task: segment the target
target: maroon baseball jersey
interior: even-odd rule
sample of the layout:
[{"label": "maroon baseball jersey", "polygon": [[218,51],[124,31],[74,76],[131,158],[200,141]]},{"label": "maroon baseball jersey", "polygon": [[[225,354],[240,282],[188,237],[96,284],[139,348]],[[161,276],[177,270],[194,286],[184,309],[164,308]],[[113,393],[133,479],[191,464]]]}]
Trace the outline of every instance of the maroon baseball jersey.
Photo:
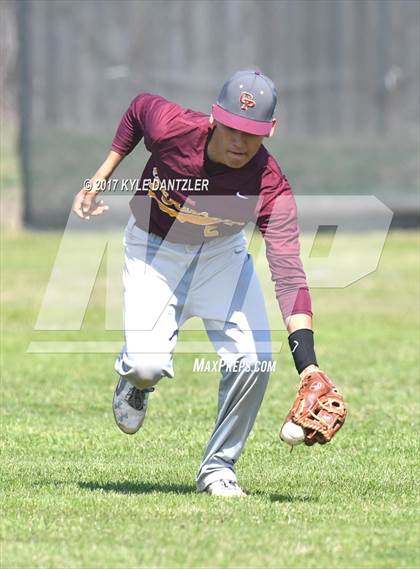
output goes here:
[{"label": "maroon baseball jersey", "polygon": [[139,227],[174,242],[196,244],[236,233],[242,230],[247,223],[252,222],[258,226],[265,240],[267,256],[279,303],[284,318],[296,313],[312,314],[310,297],[301,260],[295,200],[290,186],[276,161],[262,144],[257,154],[243,167],[238,169],[214,163],[207,156],[206,149],[212,133],[208,115],[186,109],[159,96],[143,93],[134,99],[122,118],[112,144],[112,150],[123,156],[128,155],[142,139],[151,154],[137,186],[138,190],[129,204]]}]

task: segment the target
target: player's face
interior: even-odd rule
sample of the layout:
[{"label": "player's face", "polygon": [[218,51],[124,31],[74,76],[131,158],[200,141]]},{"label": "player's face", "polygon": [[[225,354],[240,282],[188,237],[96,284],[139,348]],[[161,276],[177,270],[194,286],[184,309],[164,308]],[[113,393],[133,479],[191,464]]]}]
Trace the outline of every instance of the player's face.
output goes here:
[{"label": "player's face", "polygon": [[216,127],[213,134],[210,144],[212,148],[212,153],[216,161],[232,168],[241,168],[254,157],[261,145],[264,137],[247,133],[231,128],[220,123],[216,123]]}]

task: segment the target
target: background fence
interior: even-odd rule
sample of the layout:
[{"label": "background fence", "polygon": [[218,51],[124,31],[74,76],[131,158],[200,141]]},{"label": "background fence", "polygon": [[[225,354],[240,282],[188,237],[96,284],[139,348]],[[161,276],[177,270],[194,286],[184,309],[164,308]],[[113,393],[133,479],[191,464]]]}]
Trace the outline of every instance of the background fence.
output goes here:
[{"label": "background fence", "polygon": [[[226,77],[239,68],[257,66],[274,79],[279,89],[279,136],[268,144],[291,180],[297,193],[374,193],[394,208],[418,208],[419,160],[419,57],[420,3],[415,0],[199,0],[115,1],[111,0],[23,0],[6,3],[1,10],[11,26],[15,23],[17,32],[10,33],[2,70],[6,80],[5,104],[13,107],[13,93],[19,93],[20,143],[25,191],[25,222],[44,227],[61,226],[66,221],[72,199],[84,178],[91,176],[107,152],[119,118],[131,100],[141,90],[155,91],[181,104],[207,113]],[[123,174],[137,176],[145,158],[143,150],[126,160]]]}]

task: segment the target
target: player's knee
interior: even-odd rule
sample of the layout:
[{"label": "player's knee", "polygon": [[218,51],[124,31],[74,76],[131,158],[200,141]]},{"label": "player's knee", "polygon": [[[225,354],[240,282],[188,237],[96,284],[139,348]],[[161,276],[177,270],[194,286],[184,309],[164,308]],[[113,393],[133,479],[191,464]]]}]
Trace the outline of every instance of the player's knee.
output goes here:
[{"label": "player's knee", "polygon": [[130,354],[125,356],[122,368],[118,362],[116,369],[120,374],[127,378],[128,381],[140,389],[150,388],[157,384],[163,377],[173,377],[171,362],[166,358],[159,358],[159,354],[153,354],[153,356],[142,354]]},{"label": "player's knee", "polygon": [[169,375],[165,370],[163,365],[160,365],[159,362],[152,363],[146,362],[136,362],[133,368],[133,383],[139,388],[144,389],[155,385],[164,377]]},{"label": "player's knee", "polygon": [[145,379],[137,374],[130,374],[132,375],[128,377],[130,383],[139,389],[143,390],[144,389],[148,389],[153,387],[158,383],[159,379],[160,378],[151,380],[149,379]]},{"label": "player's knee", "polygon": [[115,371],[125,378],[139,389],[146,389],[153,386],[164,377],[173,377],[172,360],[171,355],[159,354],[131,353],[123,352],[118,357],[114,366]]}]

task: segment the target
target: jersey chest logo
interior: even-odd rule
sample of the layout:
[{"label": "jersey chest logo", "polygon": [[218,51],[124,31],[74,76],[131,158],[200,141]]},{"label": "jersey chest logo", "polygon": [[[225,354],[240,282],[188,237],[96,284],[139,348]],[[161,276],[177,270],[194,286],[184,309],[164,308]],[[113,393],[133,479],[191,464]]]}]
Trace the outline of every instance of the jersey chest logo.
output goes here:
[{"label": "jersey chest logo", "polygon": [[245,91],[244,91],[240,93],[240,97],[241,109],[246,111],[251,108],[254,108],[256,105],[253,94]]},{"label": "jersey chest logo", "polygon": [[181,223],[188,223],[203,227],[204,237],[218,237],[220,233],[218,227],[221,223],[228,226],[236,226],[243,227],[246,223],[209,215],[208,211],[198,211],[186,206],[185,202],[178,201],[172,198],[169,191],[167,190],[165,180],[161,180],[159,176],[157,167],[153,167],[153,179],[149,183],[149,190],[147,194],[149,197],[156,201],[158,208],[167,215],[174,218]]}]

